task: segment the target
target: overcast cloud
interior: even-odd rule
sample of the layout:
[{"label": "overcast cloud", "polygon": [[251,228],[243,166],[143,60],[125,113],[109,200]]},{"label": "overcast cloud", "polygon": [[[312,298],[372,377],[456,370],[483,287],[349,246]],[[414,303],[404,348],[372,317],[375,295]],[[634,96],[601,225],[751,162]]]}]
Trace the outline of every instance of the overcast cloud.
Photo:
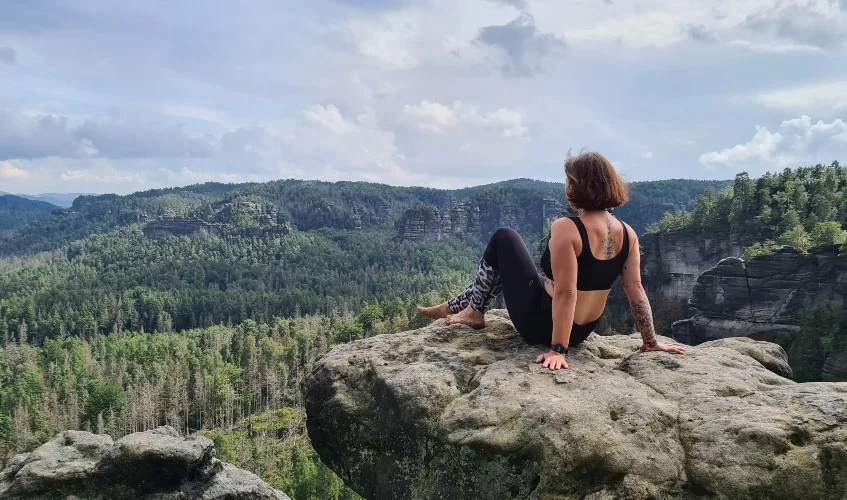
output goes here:
[{"label": "overcast cloud", "polygon": [[366,180],[395,184],[459,187],[518,177],[562,181],[562,160],[569,149],[591,148],[605,153],[631,181],[674,177],[729,178],[743,169],[755,176],[767,171],[847,158],[847,3],[843,0],[752,0],[708,5],[700,1],[469,0],[464,2],[397,0],[219,3],[192,0],[170,4],[95,0],[11,0],[0,3],[0,192],[128,192],[155,187],[210,181],[238,182],[290,178]]}]

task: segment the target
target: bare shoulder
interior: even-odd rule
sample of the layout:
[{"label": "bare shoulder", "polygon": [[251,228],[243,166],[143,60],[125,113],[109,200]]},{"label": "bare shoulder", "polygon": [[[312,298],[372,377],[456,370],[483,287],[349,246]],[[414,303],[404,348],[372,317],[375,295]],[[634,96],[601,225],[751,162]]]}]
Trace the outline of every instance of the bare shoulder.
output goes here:
[{"label": "bare shoulder", "polygon": [[578,235],[578,230],[574,221],[567,217],[561,217],[554,221],[551,226],[551,234],[561,237],[563,236],[568,239],[572,239],[574,234]]},{"label": "bare shoulder", "polygon": [[638,244],[638,238],[637,234],[631,226],[627,223],[623,221],[622,222],[624,226],[624,227],[628,233],[630,241],[630,246],[634,246]]}]

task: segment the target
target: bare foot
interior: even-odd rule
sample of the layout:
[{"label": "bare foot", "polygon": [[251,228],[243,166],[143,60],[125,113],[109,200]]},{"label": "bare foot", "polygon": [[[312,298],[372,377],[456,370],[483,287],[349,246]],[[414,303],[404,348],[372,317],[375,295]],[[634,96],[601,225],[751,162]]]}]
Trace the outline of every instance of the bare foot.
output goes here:
[{"label": "bare foot", "polygon": [[468,307],[456,314],[448,315],[445,320],[445,324],[449,325],[456,324],[464,324],[472,327],[476,329],[480,329],[485,327],[485,323],[484,314],[476,311],[469,306]]},{"label": "bare foot", "polygon": [[451,313],[447,302],[443,303],[435,306],[425,307],[427,306],[417,306],[418,312],[423,316],[433,319],[439,319],[447,317]]}]

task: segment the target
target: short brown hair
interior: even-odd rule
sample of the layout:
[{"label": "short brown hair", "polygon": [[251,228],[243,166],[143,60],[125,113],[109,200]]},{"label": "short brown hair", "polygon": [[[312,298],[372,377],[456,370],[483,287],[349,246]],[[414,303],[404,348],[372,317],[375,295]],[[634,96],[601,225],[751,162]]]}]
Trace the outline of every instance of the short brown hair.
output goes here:
[{"label": "short brown hair", "polygon": [[566,196],[570,203],[575,207],[587,210],[609,209],[622,205],[629,199],[625,182],[616,172],[612,164],[600,153],[589,151],[572,157],[569,153],[565,163],[566,185]]}]

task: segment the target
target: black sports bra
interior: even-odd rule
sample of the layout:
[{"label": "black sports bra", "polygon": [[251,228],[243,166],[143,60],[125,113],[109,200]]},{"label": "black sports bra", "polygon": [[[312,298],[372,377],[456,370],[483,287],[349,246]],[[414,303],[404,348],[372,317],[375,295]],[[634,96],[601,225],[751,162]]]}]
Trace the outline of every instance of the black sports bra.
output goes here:
[{"label": "black sports bra", "polygon": [[[587,291],[594,290],[609,290],[619,275],[629,254],[629,237],[626,225],[621,221],[624,235],[622,250],[614,257],[607,260],[602,260],[595,258],[590,248],[587,230],[579,217],[567,217],[575,223],[580,234],[582,242],[582,251],[577,258],[578,264],[577,290]],[[544,247],[540,262],[541,270],[552,280],[551,258],[548,240]]]}]

